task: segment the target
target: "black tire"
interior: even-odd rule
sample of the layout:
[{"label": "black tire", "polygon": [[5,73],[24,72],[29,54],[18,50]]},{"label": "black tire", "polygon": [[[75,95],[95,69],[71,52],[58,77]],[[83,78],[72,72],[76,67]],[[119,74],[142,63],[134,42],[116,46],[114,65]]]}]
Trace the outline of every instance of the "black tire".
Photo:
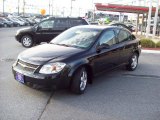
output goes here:
[{"label": "black tire", "polygon": [[22,36],[21,40],[22,46],[27,47],[25,48],[29,48],[33,46],[34,42],[31,36],[27,35],[23,35],[25,36]]},{"label": "black tire", "polygon": [[88,80],[88,75],[87,71],[85,67],[82,67],[78,69],[75,73],[72,80],[71,87],[71,91],[76,94],[83,94],[86,89]]},{"label": "black tire", "polygon": [[139,57],[137,53],[134,53],[129,60],[129,62],[127,66],[126,65],[127,70],[132,71],[133,71],[137,68],[138,64],[138,57]]}]

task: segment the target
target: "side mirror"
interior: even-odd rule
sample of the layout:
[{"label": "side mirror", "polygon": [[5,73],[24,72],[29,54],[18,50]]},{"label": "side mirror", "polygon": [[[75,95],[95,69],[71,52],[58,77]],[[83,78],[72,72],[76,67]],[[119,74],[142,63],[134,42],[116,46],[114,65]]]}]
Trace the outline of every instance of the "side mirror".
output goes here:
[{"label": "side mirror", "polygon": [[41,26],[37,26],[37,31],[41,30],[43,28]]},{"label": "side mirror", "polygon": [[104,49],[109,49],[111,47],[107,44],[104,43],[102,44],[98,46],[97,46],[96,50],[97,48],[97,52],[98,52]]}]

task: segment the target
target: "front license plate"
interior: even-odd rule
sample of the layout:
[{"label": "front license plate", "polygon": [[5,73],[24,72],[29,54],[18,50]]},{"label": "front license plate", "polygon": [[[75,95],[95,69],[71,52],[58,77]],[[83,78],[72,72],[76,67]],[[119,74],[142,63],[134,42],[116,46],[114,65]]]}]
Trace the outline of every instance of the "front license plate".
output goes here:
[{"label": "front license plate", "polygon": [[16,73],[16,80],[22,83],[24,83],[24,75],[20,74],[21,73]]}]

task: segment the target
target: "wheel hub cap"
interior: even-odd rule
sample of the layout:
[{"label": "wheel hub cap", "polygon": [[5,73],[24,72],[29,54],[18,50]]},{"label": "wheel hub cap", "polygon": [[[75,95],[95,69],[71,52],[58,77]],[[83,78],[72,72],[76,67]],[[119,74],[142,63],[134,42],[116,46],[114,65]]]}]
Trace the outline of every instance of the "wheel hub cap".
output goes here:
[{"label": "wheel hub cap", "polygon": [[132,62],[131,66],[133,69],[136,68],[138,60],[137,62],[137,56],[135,54],[132,58]]},{"label": "wheel hub cap", "polygon": [[86,71],[83,71],[80,79],[81,79],[80,88],[81,91],[85,89],[87,82],[87,75]]},{"label": "wheel hub cap", "polygon": [[31,40],[30,38],[26,37],[23,39],[23,44],[26,46],[30,46],[32,41]]}]

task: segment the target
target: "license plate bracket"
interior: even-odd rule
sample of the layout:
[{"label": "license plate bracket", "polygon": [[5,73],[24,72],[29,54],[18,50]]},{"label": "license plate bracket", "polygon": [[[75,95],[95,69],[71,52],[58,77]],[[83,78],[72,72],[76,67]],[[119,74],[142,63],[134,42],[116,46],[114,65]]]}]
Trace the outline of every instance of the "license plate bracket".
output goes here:
[{"label": "license plate bracket", "polygon": [[25,84],[24,83],[24,75],[20,73],[16,72],[16,74],[15,79],[21,83]]}]

